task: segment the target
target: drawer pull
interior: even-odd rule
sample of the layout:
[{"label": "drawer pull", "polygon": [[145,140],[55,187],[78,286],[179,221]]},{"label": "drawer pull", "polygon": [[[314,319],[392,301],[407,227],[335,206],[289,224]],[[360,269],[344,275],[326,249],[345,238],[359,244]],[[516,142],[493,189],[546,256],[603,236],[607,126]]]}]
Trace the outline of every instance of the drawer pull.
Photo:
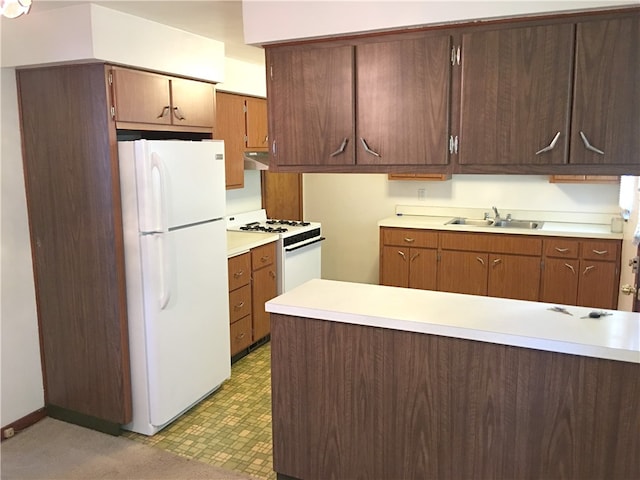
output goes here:
[{"label": "drawer pull", "polygon": [[239,278],[244,274],[244,271],[242,270],[240,270],[234,273],[234,278],[238,279]]},{"label": "drawer pull", "polygon": [[476,260],[482,264],[483,265],[485,265],[484,259],[480,257],[476,257]]},{"label": "drawer pull", "polygon": [[245,302],[244,301],[234,306],[234,310],[239,310],[243,308],[245,304]]},{"label": "drawer pull", "polygon": [[563,248],[555,247],[555,249],[556,251],[561,253],[565,253],[569,251],[569,248]]},{"label": "drawer pull", "polygon": [[571,270],[574,275],[575,275],[575,270],[573,266],[569,264],[565,263],[564,266],[565,266]]},{"label": "drawer pull", "polygon": [[609,252],[606,250],[601,251],[593,249],[592,252],[597,255],[605,255]]},{"label": "drawer pull", "polygon": [[596,268],[595,267],[594,265],[591,265],[586,267],[583,273],[583,275],[585,275],[590,271]]},{"label": "drawer pull", "polygon": [[404,240],[406,243],[411,243],[415,242],[415,239],[413,238],[405,237]]},{"label": "drawer pull", "polygon": [[269,260],[270,256],[269,255],[265,255],[261,257],[260,261],[263,263],[267,262]]}]

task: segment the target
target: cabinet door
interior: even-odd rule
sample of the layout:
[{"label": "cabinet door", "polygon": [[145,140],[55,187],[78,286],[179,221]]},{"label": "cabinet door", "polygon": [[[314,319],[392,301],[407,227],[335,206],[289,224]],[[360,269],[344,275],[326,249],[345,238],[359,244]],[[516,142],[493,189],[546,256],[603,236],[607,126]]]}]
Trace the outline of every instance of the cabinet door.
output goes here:
[{"label": "cabinet door", "polygon": [[450,59],[450,36],[425,36],[425,37],[358,45],[356,50],[357,74],[356,90],[357,94],[357,164],[394,165],[409,164],[444,165],[448,163]]},{"label": "cabinet door", "polygon": [[213,138],[225,140],[225,167],[226,189],[244,188],[244,164],[243,153],[245,144],[244,139],[245,127],[244,98],[238,95],[216,92],[216,112],[217,122]]},{"label": "cabinet door", "polygon": [[307,48],[302,49],[280,49],[268,51],[269,59],[268,95],[269,125],[270,136],[275,142],[272,152],[275,163],[282,166],[303,165],[353,165],[355,160],[353,107],[354,103],[353,46]]},{"label": "cabinet door", "polygon": [[245,101],[246,109],[246,149],[256,151],[268,151],[268,146],[267,110],[267,102],[265,99],[246,97]]},{"label": "cabinet door", "polygon": [[198,127],[206,127],[213,128],[215,123],[215,96],[214,85],[204,82],[175,78],[171,80],[172,104],[172,123],[176,125]]},{"label": "cabinet door", "polygon": [[574,27],[568,24],[520,28],[507,28],[499,30],[467,33],[462,36],[462,82],[459,157],[459,164],[506,165],[530,164],[549,165],[566,163],[568,151],[569,114],[573,55]]},{"label": "cabinet door", "polygon": [[594,308],[615,309],[617,306],[617,293],[619,281],[618,277],[617,264],[613,262],[602,262],[587,260],[581,260],[580,263],[579,283],[577,304]]},{"label": "cabinet door", "polygon": [[302,175],[298,173],[278,173],[266,171],[261,171],[261,181],[262,205],[266,212],[268,218],[296,220],[302,220],[303,195],[302,194]]},{"label": "cabinet door", "polygon": [[548,258],[545,261],[542,277],[540,297],[539,301],[549,303],[556,303],[566,305],[576,305],[579,274],[579,261],[574,259]]},{"label": "cabinet door", "polygon": [[382,250],[382,263],[380,284],[390,286],[409,287],[409,261],[410,249],[401,247],[389,246],[385,246]]},{"label": "cabinet door", "polygon": [[541,262],[540,257],[534,257],[515,255],[491,254],[489,257],[489,269],[487,294],[493,297],[497,297],[526,300],[537,301],[539,297],[539,293],[541,273]]},{"label": "cabinet door", "polygon": [[253,309],[253,340],[254,342],[266,336],[270,333],[270,315],[265,309],[265,303],[273,298],[277,296],[277,290],[276,273],[275,264],[253,272],[252,311]]},{"label": "cabinet door", "polygon": [[487,295],[487,273],[488,255],[484,253],[453,251],[442,251],[438,269],[438,290],[443,291],[479,295]]},{"label": "cabinet door", "polygon": [[577,24],[576,64],[571,139],[571,164],[639,164],[640,140],[640,50],[640,16],[636,14],[623,19],[585,22]]},{"label": "cabinet door", "polygon": [[117,122],[125,122],[170,125],[172,116],[171,112],[170,85],[168,77],[160,75],[125,69],[115,68],[112,70],[115,113]]},{"label": "cabinet door", "polygon": [[431,290],[436,290],[437,286],[436,280],[437,278],[437,250],[411,248],[409,252],[409,287],[413,288]]}]

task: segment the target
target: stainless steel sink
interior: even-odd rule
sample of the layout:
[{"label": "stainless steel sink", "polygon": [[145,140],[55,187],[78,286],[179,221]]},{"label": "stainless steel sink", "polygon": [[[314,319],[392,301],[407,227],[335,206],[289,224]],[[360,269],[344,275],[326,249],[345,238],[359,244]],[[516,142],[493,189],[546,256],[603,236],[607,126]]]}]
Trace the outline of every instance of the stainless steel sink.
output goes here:
[{"label": "stainless steel sink", "polygon": [[447,222],[448,225],[455,225],[478,226],[502,228],[538,229],[541,228],[544,222],[537,221],[510,219],[501,219],[496,222],[491,219],[473,219],[458,217]]},{"label": "stainless steel sink", "polygon": [[509,228],[532,229],[537,229],[541,228],[544,222],[537,221],[521,220],[500,220],[497,222],[495,222],[491,225],[498,228]]},{"label": "stainless steel sink", "polygon": [[489,219],[477,219],[459,218],[455,218],[451,220],[446,224],[457,225],[482,226],[490,226],[493,224],[493,220]]}]

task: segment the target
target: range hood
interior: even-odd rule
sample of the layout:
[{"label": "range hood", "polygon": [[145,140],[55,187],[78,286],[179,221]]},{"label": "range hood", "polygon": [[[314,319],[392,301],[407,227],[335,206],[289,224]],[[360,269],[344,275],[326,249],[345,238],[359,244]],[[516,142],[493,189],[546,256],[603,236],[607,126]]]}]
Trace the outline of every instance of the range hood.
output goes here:
[{"label": "range hood", "polygon": [[244,170],[269,170],[269,165],[270,157],[269,152],[244,152]]}]

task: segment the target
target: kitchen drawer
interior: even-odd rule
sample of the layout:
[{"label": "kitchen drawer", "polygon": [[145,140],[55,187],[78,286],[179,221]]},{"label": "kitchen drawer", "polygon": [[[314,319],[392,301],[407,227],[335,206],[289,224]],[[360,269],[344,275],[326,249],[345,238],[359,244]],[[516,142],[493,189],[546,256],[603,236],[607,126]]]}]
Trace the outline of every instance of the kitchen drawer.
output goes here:
[{"label": "kitchen drawer", "polygon": [[579,250],[579,241],[571,239],[559,238],[554,238],[552,239],[548,239],[544,241],[544,255],[548,257],[565,258],[571,258],[573,259],[578,258]]},{"label": "kitchen drawer", "polygon": [[251,256],[249,252],[241,255],[235,256],[228,259],[228,278],[229,290],[232,291],[244,285],[248,285],[250,283],[251,275]]},{"label": "kitchen drawer", "polygon": [[542,238],[523,235],[494,234],[466,233],[440,233],[440,247],[444,250],[451,250],[515,254],[536,256],[541,255],[542,249]]},{"label": "kitchen drawer", "polygon": [[231,357],[251,345],[251,315],[248,315],[230,325],[230,351]]},{"label": "kitchen drawer", "polygon": [[275,260],[276,252],[275,242],[274,242],[258,247],[251,249],[251,259],[252,269],[255,270],[274,264]]},{"label": "kitchen drawer", "polygon": [[438,232],[432,231],[414,229],[382,228],[382,241],[383,245],[388,245],[405,246],[427,248],[437,248],[438,244]]},{"label": "kitchen drawer", "polygon": [[251,315],[252,308],[251,301],[252,293],[250,285],[246,285],[229,293],[229,314],[230,322],[232,323],[247,315]]},{"label": "kitchen drawer", "polygon": [[583,259],[609,261],[616,261],[618,257],[619,242],[615,241],[589,240],[582,242],[582,250],[581,255]]}]

